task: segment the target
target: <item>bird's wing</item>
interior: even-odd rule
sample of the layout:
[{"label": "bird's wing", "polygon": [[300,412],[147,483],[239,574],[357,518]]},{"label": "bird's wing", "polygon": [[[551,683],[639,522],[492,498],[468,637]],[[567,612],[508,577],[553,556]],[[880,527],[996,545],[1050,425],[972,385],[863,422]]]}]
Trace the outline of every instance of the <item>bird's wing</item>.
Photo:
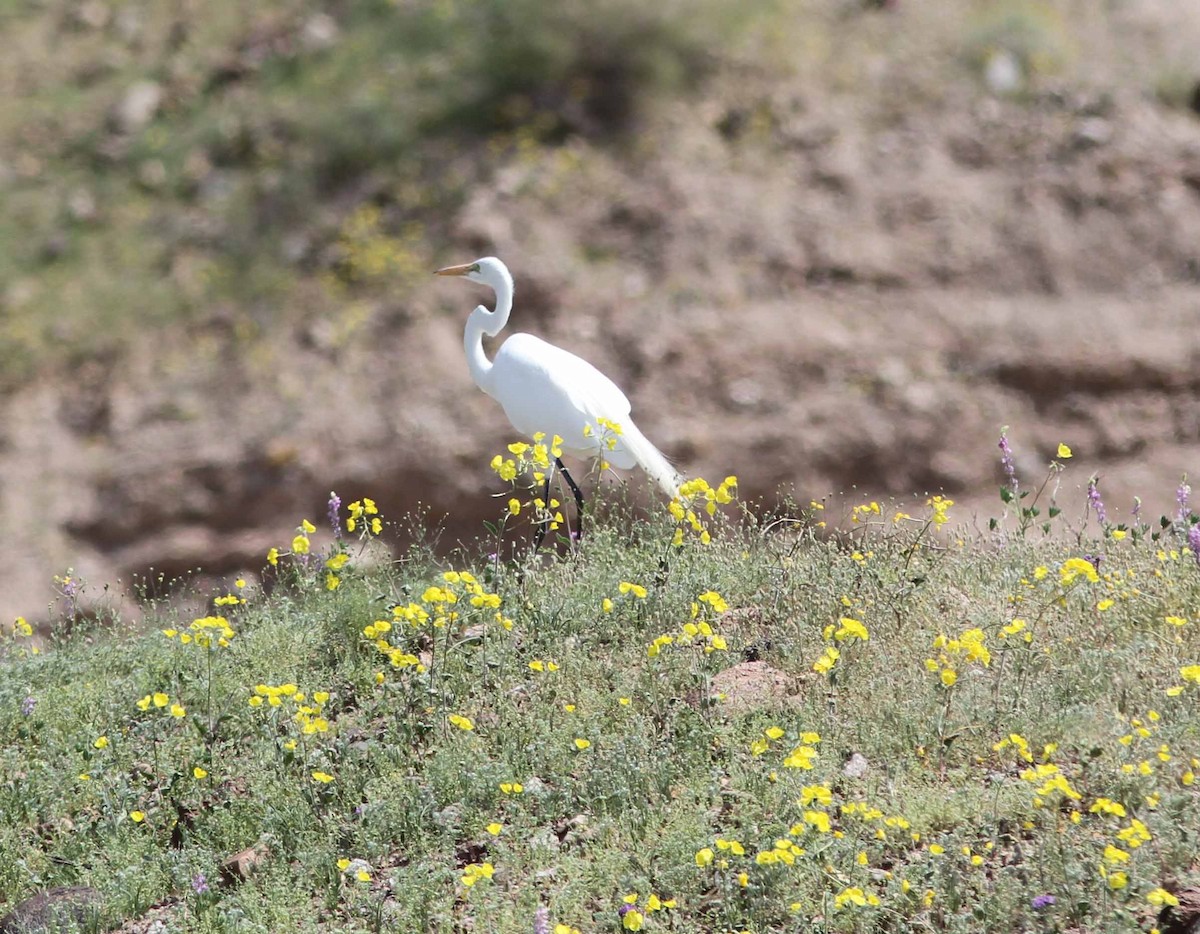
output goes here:
[{"label": "bird's wing", "polygon": [[576,355],[528,334],[518,333],[508,338],[497,352],[494,363],[493,395],[501,404],[516,428],[526,434],[541,431],[558,434],[568,442],[568,449],[579,449],[583,443],[583,426],[601,417],[620,422],[629,416],[630,403],[619,387],[592,365]]}]

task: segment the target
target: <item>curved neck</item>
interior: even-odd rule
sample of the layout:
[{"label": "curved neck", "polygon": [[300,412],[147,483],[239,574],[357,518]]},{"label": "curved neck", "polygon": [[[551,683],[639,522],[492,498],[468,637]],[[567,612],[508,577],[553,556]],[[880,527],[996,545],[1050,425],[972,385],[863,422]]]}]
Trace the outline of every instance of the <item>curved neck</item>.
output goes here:
[{"label": "curved neck", "polygon": [[483,305],[477,306],[468,317],[464,333],[464,347],[471,376],[481,389],[491,395],[490,376],[493,364],[485,355],[482,342],[483,336],[495,337],[506,325],[512,308],[513,290],[511,279],[507,279],[491,284],[496,294],[496,306],[494,311],[490,311]]}]

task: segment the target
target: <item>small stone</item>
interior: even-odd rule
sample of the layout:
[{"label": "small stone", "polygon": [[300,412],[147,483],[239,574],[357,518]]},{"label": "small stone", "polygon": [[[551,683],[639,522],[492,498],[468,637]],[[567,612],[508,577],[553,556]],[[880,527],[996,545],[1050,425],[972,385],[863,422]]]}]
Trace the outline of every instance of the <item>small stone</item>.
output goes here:
[{"label": "small stone", "polygon": [[147,189],[154,190],[162,188],[166,183],[168,179],[167,169],[162,161],[158,159],[150,159],[141,163],[138,168],[138,180]]},{"label": "small stone", "polygon": [[115,110],[114,116],[118,128],[122,133],[131,134],[138,132],[150,123],[157,114],[163,100],[163,89],[158,83],[146,80],[135,82],[127,91]]},{"label": "small stone", "polygon": [[984,80],[989,90],[994,94],[999,96],[1008,95],[1020,90],[1024,82],[1024,77],[1022,65],[1015,55],[1007,49],[998,49],[989,56],[985,65]]},{"label": "small stone", "polygon": [[96,200],[92,193],[86,188],[80,187],[71,192],[67,200],[67,209],[73,220],[80,222],[89,222],[95,219],[97,212]]},{"label": "small stone", "polygon": [[303,26],[301,34],[301,40],[305,48],[312,51],[319,51],[331,47],[337,40],[339,33],[338,25],[332,17],[324,13],[318,13],[310,18]]},{"label": "small stone", "polygon": [[561,847],[561,842],[556,834],[550,828],[541,828],[533,833],[528,839],[529,846],[536,850],[544,850],[553,852],[557,852]]},{"label": "small stone", "polygon": [[11,912],[0,919],[0,934],[48,934],[59,929],[66,923],[83,929],[100,911],[101,898],[97,890],[83,886],[66,886],[49,889],[18,904]]},{"label": "small stone", "polygon": [[76,16],[80,23],[94,30],[101,30],[109,23],[111,16],[111,11],[108,5],[100,0],[86,0],[78,6]]},{"label": "small stone", "polygon": [[843,774],[849,778],[858,779],[863,778],[869,768],[868,760],[860,753],[854,752],[845,763],[843,767]]},{"label": "small stone", "polygon": [[1090,148],[1103,145],[1110,141],[1112,137],[1112,126],[1110,122],[1100,117],[1090,117],[1083,120],[1075,130],[1074,139],[1079,148]]},{"label": "small stone", "polygon": [[269,850],[266,844],[260,842],[229,857],[222,862],[219,868],[221,880],[225,885],[234,885],[246,880],[269,856]]}]

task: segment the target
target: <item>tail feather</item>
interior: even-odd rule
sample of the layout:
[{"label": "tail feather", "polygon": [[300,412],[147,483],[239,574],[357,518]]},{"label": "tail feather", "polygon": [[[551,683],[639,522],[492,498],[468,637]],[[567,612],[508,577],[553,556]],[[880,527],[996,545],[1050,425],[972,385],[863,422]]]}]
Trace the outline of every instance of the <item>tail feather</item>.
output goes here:
[{"label": "tail feather", "polygon": [[667,459],[640,431],[631,421],[627,420],[622,425],[621,445],[630,453],[645,472],[663,491],[669,498],[674,499],[679,495],[679,489],[683,479]]}]

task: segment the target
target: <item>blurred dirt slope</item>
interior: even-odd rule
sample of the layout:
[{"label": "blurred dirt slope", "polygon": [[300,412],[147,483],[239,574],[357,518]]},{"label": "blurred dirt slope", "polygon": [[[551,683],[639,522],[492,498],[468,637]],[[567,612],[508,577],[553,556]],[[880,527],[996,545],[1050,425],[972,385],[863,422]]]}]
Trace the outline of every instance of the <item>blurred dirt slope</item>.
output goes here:
[{"label": "blurred dirt slope", "polygon": [[[371,156],[321,163],[292,104],[255,123],[255,92],[295,86],[270,68],[315,58],[309,75],[358,35],[352,20],[304,3],[274,4],[252,21],[209,24],[216,37],[201,45],[185,12],[163,23],[137,5],[32,6],[8,25],[91,50],[43,74],[27,101],[54,89],[94,98],[52,119],[9,109],[0,130],[15,145],[0,178],[24,214],[6,213],[0,331],[15,354],[0,421],[0,510],[4,523],[0,616],[40,616],[51,596],[50,577],[71,567],[93,584],[127,585],[138,574],[254,570],[302,517],[320,520],[330,488],[346,499],[373,495],[390,517],[423,505],[451,540],[473,537],[498,510],[488,459],[513,437],[498,407],[472,386],[462,358],[461,325],[482,294],[425,275],[436,265],[497,253],[518,280],[513,323],[586,356],[627,390],[640,426],[690,474],[740,476],[744,495],[773,501],[782,486],[803,500],[838,493],[909,500],[942,490],[966,507],[998,511],[998,428],[1008,424],[1024,477],[1033,482],[1063,439],[1079,452],[1059,502],[1076,515],[1093,470],[1119,519],[1139,494],[1153,515],[1169,510],[1180,474],[1200,466],[1200,120],[1172,90],[1200,17],[1184,5],[1138,4],[1076,23],[1071,4],[993,4],[1025,15],[1034,37],[982,17],[943,20],[902,3],[877,13],[846,3],[785,5],[803,39],[786,49],[753,32],[724,60],[678,60],[708,77],[693,90],[662,83],[653,97],[606,111],[602,68],[588,94],[521,98],[532,115],[467,135],[452,129],[389,149],[373,124]],[[381,95],[371,118],[404,120],[405,101]],[[192,131],[211,119],[214,136]]]}]

